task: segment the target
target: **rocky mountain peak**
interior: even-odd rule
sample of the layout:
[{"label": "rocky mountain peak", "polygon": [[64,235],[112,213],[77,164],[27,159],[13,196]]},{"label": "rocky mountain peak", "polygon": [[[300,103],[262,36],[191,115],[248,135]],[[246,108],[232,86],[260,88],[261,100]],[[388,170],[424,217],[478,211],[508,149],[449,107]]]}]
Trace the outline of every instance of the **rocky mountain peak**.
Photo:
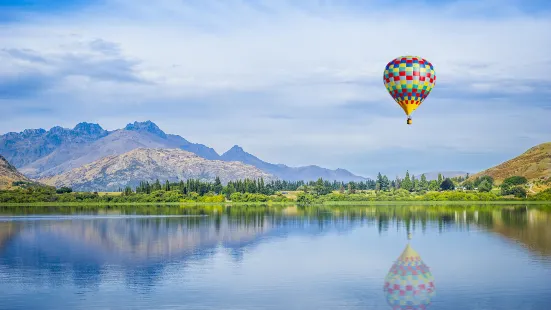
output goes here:
[{"label": "rocky mountain peak", "polygon": [[237,145],[235,145],[230,149],[225,153],[246,153],[243,148]]},{"label": "rocky mountain peak", "polygon": [[45,130],[41,128],[39,129],[25,129],[22,133],[21,131],[22,136],[26,137],[37,136],[41,135],[47,132]]},{"label": "rocky mountain peak", "polygon": [[125,130],[134,131],[148,132],[166,139],[167,136],[157,125],[149,120],[148,120],[144,122],[139,122],[135,121],[134,123],[130,123],[124,128]]},{"label": "rocky mountain peak", "polygon": [[99,124],[83,122],[81,122],[74,127],[73,131],[78,134],[88,135],[103,136],[107,134],[107,131],[102,128]]}]

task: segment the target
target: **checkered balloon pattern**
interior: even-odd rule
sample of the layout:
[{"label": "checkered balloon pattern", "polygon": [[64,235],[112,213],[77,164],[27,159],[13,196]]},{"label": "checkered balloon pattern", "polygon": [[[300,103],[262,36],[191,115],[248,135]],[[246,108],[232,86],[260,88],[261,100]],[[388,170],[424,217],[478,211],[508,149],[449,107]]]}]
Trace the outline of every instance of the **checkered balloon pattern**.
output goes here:
[{"label": "checkered balloon pattern", "polygon": [[415,309],[427,309],[435,293],[434,279],[429,269],[424,263],[419,256],[408,244],[405,250],[391,268],[385,279],[384,290],[388,304],[392,307],[393,310],[404,309],[412,310]]},{"label": "checkered balloon pattern", "polygon": [[436,77],[433,65],[428,61],[420,57],[414,56],[401,56],[391,61],[386,65],[384,73],[384,83],[387,90],[395,101],[403,108],[407,115],[414,111],[427,97],[435,85]]}]

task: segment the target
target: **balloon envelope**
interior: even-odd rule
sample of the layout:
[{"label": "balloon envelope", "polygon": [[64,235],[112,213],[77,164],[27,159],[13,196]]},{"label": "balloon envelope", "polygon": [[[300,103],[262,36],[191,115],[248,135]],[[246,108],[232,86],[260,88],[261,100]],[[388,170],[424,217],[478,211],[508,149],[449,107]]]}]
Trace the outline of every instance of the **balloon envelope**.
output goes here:
[{"label": "balloon envelope", "polygon": [[387,302],[393,309],[427,309],[427,308],[435,294],[434,279],[429,269],[424,263],[416,251],[411,248],[408,244],[398,259],[391,268],[385,279],[384,290]]},{"label": "balloon envelope", "polygon": [[419,107],[429,94],[435,85],[436,77],[433,65],[427,60],[417,56],[401,56],[391,61],[386,65],[383,78],[386,89],[392,97],[400,106],[408,116]]}]

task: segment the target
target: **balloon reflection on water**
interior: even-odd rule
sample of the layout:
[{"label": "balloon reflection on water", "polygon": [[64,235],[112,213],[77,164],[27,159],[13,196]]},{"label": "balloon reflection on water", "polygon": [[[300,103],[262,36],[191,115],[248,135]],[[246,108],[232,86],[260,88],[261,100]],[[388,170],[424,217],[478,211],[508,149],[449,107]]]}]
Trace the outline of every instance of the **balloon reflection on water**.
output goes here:
[{"label": "balloon reflection on water", "polygon": [[434,279],[430,271],[429,267],[425,265],[418,253],[408,243],[401,254],[390,269],[385,279],[384,290],[387,302],[394,310],[403,309],[427,309],[431,302],[431,300],[435,295],[435,290]]}]

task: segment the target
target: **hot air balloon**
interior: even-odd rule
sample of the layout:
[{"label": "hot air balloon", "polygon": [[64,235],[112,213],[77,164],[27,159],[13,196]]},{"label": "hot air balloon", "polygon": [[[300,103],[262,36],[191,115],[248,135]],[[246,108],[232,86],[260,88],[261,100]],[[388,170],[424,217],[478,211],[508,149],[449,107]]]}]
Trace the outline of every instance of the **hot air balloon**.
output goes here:
[{"label": "hot air balloon", "polygon": [[390,269],[385,279],[384,292],[388,303],[393,310],[404,309],[412,310],[415,309],[427,309],[427,308],[435,294],[434,279],[429,269],[424,263],[419,255],[408,243],[404,250]]},{"label": "hot air balloon", "polygon": [[383,80],[386,88],[392,97],[400,106],[408,116],[407,123],[410,126],[412,122],[410,114],[417,109],[429,94],[435,85],[436,77],[433,65],[427,60],[417,56],[401,56],[387,63],[385,68]]}]

